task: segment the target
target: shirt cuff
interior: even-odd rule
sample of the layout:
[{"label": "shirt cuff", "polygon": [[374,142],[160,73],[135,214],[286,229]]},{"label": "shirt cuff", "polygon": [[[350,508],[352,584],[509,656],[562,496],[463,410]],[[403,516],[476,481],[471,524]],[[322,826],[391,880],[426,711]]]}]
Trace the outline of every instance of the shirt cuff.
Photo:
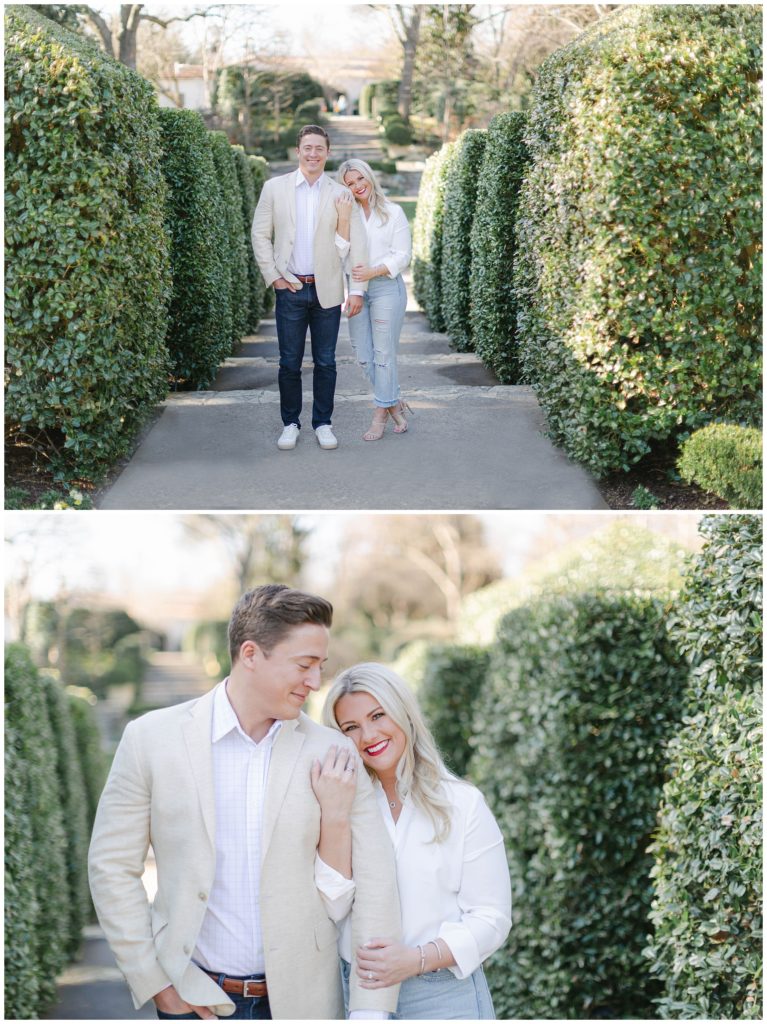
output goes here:
[{"label": "shirt cuff", "polygon": [[339,872],[325,863],[317,853],[315,857],[315,882],[319,891],[329,899],[333,900],[355,891],[356,886],[353,879],[347,879]]},{"label": "shirt cuff", "polygon": [[364,1010],[360,1009],[351,1012],[348,1019],[353,1020],[358,1019],[365,1020],[389,1020],[389,1012],[373,1010]]},{"label": "shirt cuff", "polygon": [[363,291],[359,290],[350,290],[348,295],[356,295],[361,297],[365,294]]},{"label": "shirt cuff", "polygon": [[335,245],[342,259],[349,253],[351,245],[350,240],[345,239],[336,232],[335,239]]},{"label": "shirt cuff", "polygon": [[397,277],[399,272],[398,263],[395,259],[390,258],[381,260],[381,263],[386,266],[390,276],[393,279]]},{"label": "shirt cuff", "polygon": [[438,935],[448,946],[457,964],[448,968],[459,981],[467,978],[480,966],[481,960],[477,943],[472,933],[465,925],[454,922],[445,922],[440,928]]}]

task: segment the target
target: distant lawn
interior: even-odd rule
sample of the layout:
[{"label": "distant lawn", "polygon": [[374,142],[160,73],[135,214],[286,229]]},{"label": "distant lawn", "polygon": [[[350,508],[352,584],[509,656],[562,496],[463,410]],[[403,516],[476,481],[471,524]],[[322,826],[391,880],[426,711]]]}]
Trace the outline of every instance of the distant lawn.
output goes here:
[{"label": "distant lawn", "polygon": [[390,196],[389,198],[403,209],[406,215],[411,228],[414,219],[417,201],[417,197],[408,197]]}]

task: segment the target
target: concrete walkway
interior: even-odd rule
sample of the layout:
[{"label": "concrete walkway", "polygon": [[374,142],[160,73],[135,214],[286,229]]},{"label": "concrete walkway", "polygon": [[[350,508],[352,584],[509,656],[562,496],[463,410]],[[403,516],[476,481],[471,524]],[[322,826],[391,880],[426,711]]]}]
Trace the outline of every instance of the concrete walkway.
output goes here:
[{"label": "concrete walkway", "polygon": [[396,435],[389,429],[378,443],[361,440],[372,416],[367,381],[355,361],[344,317],[337,350],[338,376],[333,426],[340,443],[335,451],[320,450],[311,427],[311,370],[309,343],[304,368],[304,405],[301,436],[294,452],[279,452],[275,445],[281,430],[277,381],[278,353],[274,320],[264,320],[257,335],[245,340],[236,357],[225,361],[210,391],[173,394],[163,403],[162,412],[118,478],[96,500],[101,509],[277,510],[326,509],[395,510],[418,509],[599,509],[607,507],[591,477],[544,438],[545,418],[530,387],[500,385],[474,354],[452,352],[445,336],[433,333],[411,298],[401,340],[399,363],[402,393],[414,410],[407,434]]}]

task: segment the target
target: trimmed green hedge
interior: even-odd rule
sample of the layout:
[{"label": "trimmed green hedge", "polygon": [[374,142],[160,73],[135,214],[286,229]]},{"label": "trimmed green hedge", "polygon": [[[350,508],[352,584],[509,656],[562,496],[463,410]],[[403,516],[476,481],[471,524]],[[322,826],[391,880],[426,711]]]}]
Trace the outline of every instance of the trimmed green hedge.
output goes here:
[{"label": "trimmed green hedge", "polygon": [[478,176],[476,205],[471,234],[471,266],[469,288],[471,299],[470,325],[474,350],[504,385],[517,383],[521,377],[517,344],[517,309],[512,274],[516,251],[516,221],[520,190],[529,155],[523,136],[527,116],[520,113],[501,113],[492,119],[487,130],[487,140],[483,162]]},{"label": "trimmed green hedge", "polygon": [[168,188],[166,224],[171,244],[173,287],[166,342],[173,362],[172,374],[181,385],[205,388],[214,379],[219,364],[231,351],[230,313],[226,309],[226,269],[228,254],[225,221],[207,129],[200,115],[192,110],[160,109],[163,147],[163,171]]},{"label": "trimmed green hedge", "polygon": [[53,737],[61,807],[66,835],[66,868],[68,885],[67,904],[69,915],[68,942],[65,950],[70,959],[75,957],[80,947],[82,930],[90,914],[91,902],[87,874],[87,852],[90,834],[87,797],[69,699],[60,683],[49,676],[41,675],[39,680],[43,690]]},{"label": "trimmed green hedge", "polygon": [[646,455],[654,441],[666,443],[716,419],[758,425],[761,415],[761,11],[756,5],[633,5],[613,13],[546,60],[538,71],[526,137],[532,158],[517,214],[518,254],[515,281],[519,311],[519,342],[525,376],[535,387],[555,440],[599,475],[630,466]]},{"label": "trimmed green hedge", "polygon": [[262,314],[264,282],[256,263],[251,240],[251,228],[257,202],[251,165],[243,148],[239,146],[232,146],[238,183],[241,197],[243,226],[247,267],[247,283],[248,306],[246,333],[251,335],[257,331]]},{"label": "trimmed green hedge", "polygon": [[[256,205],[257,205],[264,184],[269,176],[269,163],[262,157],[248,154],[248,161],[252,175]],[[261,289],[259,319],[272,309],[274,304],[274,291],[272,287],[267,288],[259,272],[258,277],[258,285]],[[246,225],[248,233],[247,248],[252,251],[252,242],[250,236],[250,232],[252,225],[252,216],[251,223]]]},{"label": "trimmed green hedge", "polygon": [[666,632],[667,606],[653,598],[585,593],[533,602],[506,615],[500,627],[487,686],[476,713],[471,776],[486,796],[506,839],[515,911],[510,939],[490,962],[489,977],[498,1018],[652,1017],[652,997],[659,994],[642,953],[647,937],[652,859],[646,851],[655,823],[664,777],[664,747],[679,720],[687,667]]},{"label": "trimmed green hedge", "polygon": [[[9,645],[5,655],[5,719],[7,724],[6,751],[11,768],[6,778],[6,800],[11,786],[21,791],[10,795],[10,806],[28,822],[11,822],[10,834],[6,833],[6,876],[10,881],[10,891],[19,902],[16,906],[5,893],[6,929],[5,935],[6,968],[18,966],[27,978],[32,971],[36,979],[35,1012],[28,1016],[37,1017],[55,1000],[56,978],[65,965],[70,942],[69,891],[66,866],[67,840],[57,769],[57,754],[42,683],[26,649],[18,645]],[[32,996],[15,990],[15,981],[6,969],[5,1017],[19,1017],[15,999],[28,1011]],[[21,907],[32,914],[36,903],[38,913],[23,925],[19,920]],[[19,861],[31,855],[30,872],[18,873]]]},{"label": "trimmed green hedge", "polygon": [[394,145],[409,145],[412,141],[412,134],[411,129],[398,114],[386,120],[384,134],[386,140]]},{"label": "trimmed green hedge", "polygon": [[107,777],[107,762],[101,744],[101,740],[93,709],[96,698],[92,695],[82,696],[68,692],[70,711],[74,728],[76,746],[83,776],[87,804],[88,834],[92,831],[99,800]]},{"label": "trimmed green hedge", "polygon": [[427,160],[420,184],[413,229],[413,281],[416,300],[426,314],[433,331],[443,331],[445,327],[442,311],[441,276],[442,242],[445,187],[454,155],[455,143],[447,143]]},{"label": "trimmed green hedge", "polygon": [[472,732],[475,704],[487,680],[490,661],[490,650],[476,646],[435,645],[428,648],[424,661],[424,675],[418,694],[421,707],[439,748],[449,768],[460,776],[466,776],[472,751],[469,743]]},{"label": "trimmed green hedge", "polygon": [[683,444],[677,466],[683,479],[695,483],[705,490],[718,495],[735,508],[762,509],[762,434],[760,430],[731,424],[712,424],[693,433]]},{"label": "trimmed green hedge", "polygon": [[705,518],[701,530],[707,541],[690,574],[671,632],[691,665],[685,726],[669,746],[669,779],[665,787],[658,828],[651,851],[655,854],[655,896],[651,917],[656,929],[646,953],[654,973],[664,984],[664,993],[657,1003],[662,1017],[669,1019],[713,1018],[762,1019],[762,700],[762,526],[760,517],[738,515]]},{"label": "trimmed green hedge", "polygon": [[471,292],[470,288],[472,227],[477,196],[477,189],[487,138],[486,130],[466,129],[455,143],[454,155],[445,186],[442,237],[441,276],[442,316],[453,347],[461,351],[472,350],[471,323]]},{"label": "trimmed green hedge", "polygon": [[6,414],[12,434],[30,439],[49,452],[62,452],[71,468],[86,474],[124,454],[143,415],[166,394],[168,362],[164,341],[170,285],[168,248],[164,222],[165,185],[161,171],[157,105],[152,86],[125,66],[105,56],[95,45],[21,6],[6,8],[5,35],[6,136]]},{"label": "trimmed green hedge", "polygon": [[225,213],[227,256],[226,264],[229,283],[228,293],[232,317],[229,352],[233,351],[246,332],[250,312],[248,294],[248,257],[245,240],[246,236],[243,218],[241,193],[236,170],[234,153],[224,132],[215,131],[210,133],[215,168]]}]

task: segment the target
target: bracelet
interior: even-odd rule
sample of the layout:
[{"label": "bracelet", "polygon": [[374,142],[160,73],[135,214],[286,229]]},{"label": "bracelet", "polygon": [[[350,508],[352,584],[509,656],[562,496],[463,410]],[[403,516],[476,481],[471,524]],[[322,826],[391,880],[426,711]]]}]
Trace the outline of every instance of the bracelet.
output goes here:
[{"label": "bracelet", "polygon": [[442,952],[440,947],[435,940],[429,940],[427,945],[431,944],[434,945],[437,952],[437,962],[438,964],[442,957]]},{"label": "bracelet", "polygon": [[417,947],[420,953],[420,964],[419,975],[422,975],[424,973],[425,961],[425,955],[423,947],[418,943]]}]

